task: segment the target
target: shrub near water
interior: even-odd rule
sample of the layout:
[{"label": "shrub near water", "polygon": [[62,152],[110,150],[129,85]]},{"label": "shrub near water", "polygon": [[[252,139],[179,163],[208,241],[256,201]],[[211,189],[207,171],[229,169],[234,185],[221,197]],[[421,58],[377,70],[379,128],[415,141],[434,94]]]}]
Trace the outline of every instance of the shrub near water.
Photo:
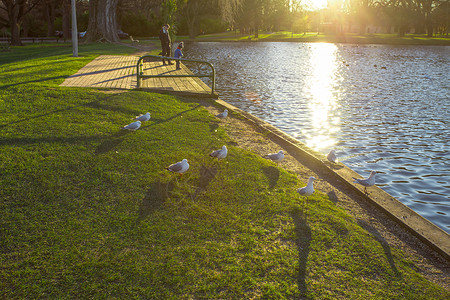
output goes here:
[{"label": "shrub near water", "polygon": [[[404,254],[366,231],[370,224],[361,224],[338,208],[320,191],[310,197],[307,210],[295,190],[303,184],[293,175],[254,154],[236,147],[220,123],[193,100],[136,91],[111,94],[89,89],[58,87],[64,78],[76,71],[81,61],[88,62],[87,58],[78,59],[58,53],[53,59],[61,61],[56,69],[48,48],[46,57],[22,60],[0,66],[5,73],[16,68],[14,75],[2,77],[0,93],[0,229],[0,277],[0,295],[4,298],[129,298],[133,297],[166,299],[197,298],[294,298],[303,294],[311,299],[364,298],[447,299],[450,293],[419,276],[413,261]],[[137,114],[150,111],[153,117],[134,133],[119,130]],[[184,158],[190,159],[191,168],[183,177],[170,173],[163,167]],[[219,163],[208,156],[209,151],[220,148],[225,143],[229,149],[229,156]]]}]

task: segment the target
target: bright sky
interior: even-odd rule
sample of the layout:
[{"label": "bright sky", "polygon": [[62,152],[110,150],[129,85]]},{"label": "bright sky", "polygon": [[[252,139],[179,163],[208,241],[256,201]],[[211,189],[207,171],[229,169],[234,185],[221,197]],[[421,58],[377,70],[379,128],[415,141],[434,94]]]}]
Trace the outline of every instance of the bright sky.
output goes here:
[{"label": "bright sky", "polygon": [[327,6],[327,1],[329,0],[307,0],[303,2],[312,10],[316,10],[321,9]]}]

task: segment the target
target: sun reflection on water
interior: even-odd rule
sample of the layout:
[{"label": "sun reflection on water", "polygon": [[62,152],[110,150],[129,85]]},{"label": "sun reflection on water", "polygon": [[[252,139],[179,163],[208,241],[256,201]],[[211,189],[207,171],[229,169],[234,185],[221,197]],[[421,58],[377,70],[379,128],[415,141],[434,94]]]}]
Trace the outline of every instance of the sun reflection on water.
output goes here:
[{"label": "sun reflection on water", "polygon": [[336,143],[335,135],[340,129],[340,117],[337,111],[338,100],[336,91],[337,53],[337,47],[333,44],[318,43],[310,45],[310,51],[309,63],[310,73],[309,84],[304,87],[304,93],[308,95],[309,101],[308,105],[311,121],[311,127],[304,129],[302,133],[308,146],[318,151],[325,152],[333,148]]}]

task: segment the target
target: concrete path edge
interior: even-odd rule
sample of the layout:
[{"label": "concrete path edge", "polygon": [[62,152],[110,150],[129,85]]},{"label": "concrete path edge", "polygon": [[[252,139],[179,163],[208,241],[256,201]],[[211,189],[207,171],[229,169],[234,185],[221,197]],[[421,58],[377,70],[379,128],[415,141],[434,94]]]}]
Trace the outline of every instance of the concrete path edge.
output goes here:
[{"label": "concrete path edge", "polygon": [[330,176],[355,192],[369,202],[373,204],[398,223],[447,260],[450,261],[450,235],[436,225],[432,223],[378,187],[374,186],[369,188],[369,195],[365,194],[363,188],[355,185],[352,177],[362,178],[359,174],[341,163],[332,163],[327,161],[324,155],[311,149],[304,144],[272,125],[218,98],[215,103],[220,106],[242,116],[262,130],[275,142],[281,146],[291,155],[304,165],[316,171],[320,174]]}]

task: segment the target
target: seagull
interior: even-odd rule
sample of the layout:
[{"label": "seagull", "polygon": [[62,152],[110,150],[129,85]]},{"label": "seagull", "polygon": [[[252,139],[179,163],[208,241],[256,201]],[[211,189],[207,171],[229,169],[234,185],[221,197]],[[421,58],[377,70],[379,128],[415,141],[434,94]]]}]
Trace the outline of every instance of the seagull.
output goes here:
[{"label": "seagull", "polygon": [[316,179],[312,176],[310,177],[309,177],[307,185],[304,187],[297,189],[297,191],[301,196],[305,196],[307,197],[313,194],[314,192],[313,181]]},{"label": "seagull", "polygon": [[133,120],[137,120],[143,122],[150,120],[150,116],[151,117],[149,112],[145,113],[147,114],[140,114],[139,116],[135,116],[137,117]]},{"label": "seagull", "polygon": [[[302,196],[306,196],[305,201],[306,211],[307,209],[307,204],[308,196],[312,195],[314,192],[313,181],[316,179],[312,176],[310,177],[309,177],[307,185],[296,190]],[[305,217],[306,219],[306,215],[305,213]]]},{"label": "seagull", "polygon": [[282,150],[281,150],[277,153],[271,153],[267,155],[264,156],[264,158],[269,159],[275,162],[281,162],[284,158],[285,156]]},{"label": "seagull", "polygon": [[364,191],[367,195],[367,187],[372,186],[375,184],[375,177],[376,171],[371,171],[370,175],[368,178],[362,179],[357,179],[359,178],[351,177],[354,179],[354,183],[357,183],[363,186],[364,186]]},{"label": "seagull", "polygon": [[216,115],[217,118],[222,119],[226,118],[228,115],[228,111],[226,108],[223,112]]},{"label": "seagull", "polygon": [[180,175],[180,176],[189,169],[188,159],[184,159],[183,160],[173,164],[165,168],[168,170],[175,173],[179,173]]},{"label": "seagull", "polygon": [[214,158],[214,157],[220,159],[224,159],[227,155],[228,151],[226,146],[224,144],[221,149],[213,151],[209,155]]},{"label": "seagull", "polygon": [[134,131],[140,128],[141,124],[141,122],[140,121],[137,121],[133,122],[121,128],[127,130]]},{"label": "seagull", "polygon": [[336,163],[337,159],[337,157],[335,153],[335,150],[332,150],[328,153],[327,158],[330,162]]}]

